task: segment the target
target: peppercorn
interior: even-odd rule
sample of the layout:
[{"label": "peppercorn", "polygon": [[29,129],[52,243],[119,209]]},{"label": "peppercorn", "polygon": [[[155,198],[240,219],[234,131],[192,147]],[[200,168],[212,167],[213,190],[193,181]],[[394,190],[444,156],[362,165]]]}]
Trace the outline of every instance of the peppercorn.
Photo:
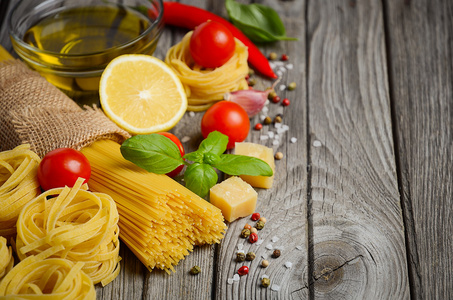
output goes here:
[{"label": "peppercorn", "polygon": [[245,261],[246,257],[246,255],[242,252],[238,252],[236,256],[236,260],[237,262],[241,262]]},{"label": "peppercorn", "polygon": [[249,242],[253,244],[253,243],[257,242],[258,238],[258,237],[257,233],[251,233],[249,237]]},{"label": "peppercorn", "polygon": [[261,283],[262,286],[266,288],[270,286],[270,279],[268,278],[262,278]]},{"label": "peppercorn", "polygon": [[246,238],[250,236],[251,232],[249,229],[244,228],[241,232],[241,236],[242,238]]},{"label": "peppercorn", "polygon": [[253,213],[251,217],[251,218],[253,221],[257,221],[260,217],[260,214],[258,213]]},{"label": "peppercorn", "polygon": [[282,122],[282,118],[281,115],[277,115],[274,119],[274,123],[281,123]]},{"label": "peppercorn", "polygon": [[271,117],[267,116],[266,116],[263,122],[265,125],[268,125],[272,123],[272,121]]},{"label": "peppercorn", "polygon": [[281,253],[281,251],[277,249],[275,251],[274,249],[272,256],[273,258],[277,258],[280,257]]},{"label": "peppercorn", "polygon": [[244,225],[244,229],[248,229],[251,230],[252,226],[251,225],[247,223],[247,224]]},{"label": "peppercorn", "polygon": [[281,59],[283,61],[287,61],[289,58],[290,57],[286,54],[282,54]]},{"label": "peppercorn", "polygon": [[280,102],[281,98],[277,95],[276,95],[272,98],[272,102],[275,103],[276,103]]},{"label": "peppercorn", "polygon": [[256,79],[252,78],[248,80],[248,85],[250,86],[254,86],[256,83]]},{"label": "peppercorn", "polygon": [[271,100],[276,96],[277,96],[276,92],[273,90],[271,91],[270,91],[268,95],[268,99]]},{"label": "peppercorn", "polygon": [[193,266],[190,271],[191,276],[192,275],[196,275],[200,273],[201,272],[201,268],[198,266]]},{"label": "peppercorn", "polygon": [[289,106],[290,104],[290,100],[288,98],[284,98],[286,99],[283,99],[282,104],[284,106]]},{"label": "peppercorn", "polygon": [[265,224],[264,222],[260,221],[259,221],[255,224],[255,228],[257,228],[259,230],[263,229]]},{"label": "peppercorn", "polygon": [[251,227],[251,233],[256,233],[257,235],[257,230],[254,226],[252,229]]},{"label": "peppercorn", "polygon": [[255,74],[255,73],[254,69],[249,68],[248,75],[251,76]]},{"label": "peppercorn", "polygon": [[283,157],[283,153],[281,152],[277,152],[274,157],[276,160],[281,160]]},{"label": "peppercorn", "polygon": [[297,85],[296,82],[291,82],[288,86],[288,90],[292,91],[293,90],[295,89]]},{"label": "peppercorn", "polygon": [[271,52],[269,55],[269,59],[272,60],[273,60],[277,59],[277,54],[275,52]]},{"label": "peppercorn", "polygon": [[264,260],[261,262],[261,266],[264,268],[268,267],[269,263],[269,261],[268,260]]},{"label": "peppercorn", "polygon": [[266,221],[268,220],[264,217],[262,217],[258,220],[261,221],[264,223],[268,222]]},{"label": "peppercorn", "polygon": [[244,276],[242,275],[247,275],[249,271],[249,268],[247,266],[243,266],[239,268],[237,272],[239,275]]},{"label": "peppercorn", "polygon": [[261,123],[257,123],[254,127],[255,130],[261,130],[263,126]]},{"label": "peppercorn", "polygon": [[248,261],[253,261],[256,257],[255,253],[253,252],[248,252],[246,255],[245,259]]}]

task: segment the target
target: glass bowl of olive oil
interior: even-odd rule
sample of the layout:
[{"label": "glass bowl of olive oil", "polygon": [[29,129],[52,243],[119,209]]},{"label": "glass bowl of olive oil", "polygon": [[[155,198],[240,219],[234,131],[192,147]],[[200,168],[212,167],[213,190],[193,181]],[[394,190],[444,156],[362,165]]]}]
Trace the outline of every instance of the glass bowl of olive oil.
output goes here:
[{"label": "glass bowl of olive oil", "polygon": [[62,90],[75,100],[81,102],[93,102],[98,96],[99,79],[106,65],[114,58],[123,54],[147,54],[152,55],[156,47],[163,28],[163,4],[161,0],[20,0],[15,5],[8,17],[10,36],[13,47],[18,56],[32,68],[36,70],[54,85]]}]

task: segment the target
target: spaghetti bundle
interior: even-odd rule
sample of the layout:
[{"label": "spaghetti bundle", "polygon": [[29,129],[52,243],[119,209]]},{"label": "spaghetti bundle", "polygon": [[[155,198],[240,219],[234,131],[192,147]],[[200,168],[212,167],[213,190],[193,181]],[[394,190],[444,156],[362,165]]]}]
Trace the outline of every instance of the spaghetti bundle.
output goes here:
[{"label": "spaghetti bundle", "polygon": [[91,163],[92,173],[89,183],[91,189],[111,195],[117,204],[119,214],[120,238],[134,253],[150,271],[155,268],[162,269],[169,273],[177,263],[192,251],[194,245],[218,243],[223,237],[226,227],[220,210],[175,181],[167,176],[150,173],[136,166],[122,157],[120,151],[120,145],[112,141],[103,140],[81,150]]},{"label": "spaghetti bundle", "polygon": [[223,99],[226,93],[238,90],[247,89],[248,85],[246,79],[249,70],[247,62],[248,54],[247,47],[239,40],[235,39],[236,44],[234,56],[220,67],[213,69],[204,69],[193,61],[189,49],[190,41],[193,31],[189,31],[184,37],[181,42],[175,45],[168,50],[165,61],[176,73],[184,86],[188,100],[188,110],[197,111],[205,110],[218,101]]},{"label": "spaghetti bundle", "polygon": [[23,260],[30,255],[37,255],[49,249],[56,249],[61,246],[61,251],[54,251],[53,257],[59,257],[68,259],[74,262],[84,262],[83,270],[89,275],[95,284],[99,282],[105,285],[112,281],[118,274],[120,269],[119,244],[118,212],[112,198],[105,194],[86,191],[87,185],[82,185],[84,178],[79,178],[73,188],[66,187],[48,190],[28,203],[21,212],[17,221],[17,234],[16,245],[18,257]]},{"label": "spaghetti bundle", "polygon": [[29,144],[22,144],[11,150],[0,152],[0,236],[9,237],[14,237],[16,233],[16,224],[17,218],[23,206],[40,193],[39,185],[36,174],[40,159],[36,153],[30,150]]},{"label": "spaghetti bundle", "polygon": [[0,281],[12,268],[14,263],[14,259],[12,255],[12,248],[7,246],[7,241],[5,237],[0,236]]},{"label": "spaghetti bundle", "polygon": [[93,282],[89,276],[82,270],[84,263],[80,262],[75,263],[63,258],[47,258],[50,254],[56,250],[61,250],[62,246],[43,252],[36,256],[29,256],[14,267],[0,282],[0,295],[2,299],[48,299],[57,300],[61,299],[68,300],[81,299],[88,300],[96,300],[96,294]]}]

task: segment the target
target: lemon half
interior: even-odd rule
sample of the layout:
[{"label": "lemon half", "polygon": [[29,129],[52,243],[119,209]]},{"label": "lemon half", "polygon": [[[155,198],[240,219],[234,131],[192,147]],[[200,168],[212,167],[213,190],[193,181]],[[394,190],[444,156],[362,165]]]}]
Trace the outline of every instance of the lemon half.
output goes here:
[{"label": "lemon half", "polygon": [[169,130],[177,124],[184,114],[187,108],[187,98],[183,85],[175,73],[161,60],[153,56],[138,54],[130,54],[117,57],[108,64],[103,73],[100,80],[99,93],[101,106],[107,116],[120,127],[132,134],[146,134]]}]

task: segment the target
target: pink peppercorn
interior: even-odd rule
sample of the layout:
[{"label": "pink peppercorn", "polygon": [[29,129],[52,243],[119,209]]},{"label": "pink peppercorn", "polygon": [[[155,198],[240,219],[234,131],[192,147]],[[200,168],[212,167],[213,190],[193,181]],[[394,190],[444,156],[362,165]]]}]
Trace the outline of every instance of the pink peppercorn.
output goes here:
[{"label": "pink peppercorn", "polygon": [[276,95],[276,96],[273,97],[272,100],[273,103],[277,103],[280,102],[281,98],[280,97]]},{"label": "pink peppercorn", "polygon": [[284,98],[286,99],[283,99],[282,104],[284,106],[289,106],[290,104],[290,100],[288,98]]},{"label": "pink peppercorn", "polygon": [[249,242],[253,244],[254,243],[258,241],[258,237],[257,233],[251,233],[249,236]]},{"label": "pink peppercorn", "polygon": [[254,127],[255,130],[261,130],[263,126],[261,123],[257,123]]},{"label": "pink peppercorn", "polygon": [[253,213],[251,217],[252,220],[255,221],[259,220],[260,216],[260,214],[258,213]]},{"label": "pink peppercorn", "polygon": [[243,266],[239,268],[237,272],[240,276],[243,276],[248,274],[249,270],[250,269],[246,266]]},{"label": "pink peppercorn", "polygon": [[289,58],[290,57],[286,54],[282,54],[281,59],[283,61],[287,61]]}]

